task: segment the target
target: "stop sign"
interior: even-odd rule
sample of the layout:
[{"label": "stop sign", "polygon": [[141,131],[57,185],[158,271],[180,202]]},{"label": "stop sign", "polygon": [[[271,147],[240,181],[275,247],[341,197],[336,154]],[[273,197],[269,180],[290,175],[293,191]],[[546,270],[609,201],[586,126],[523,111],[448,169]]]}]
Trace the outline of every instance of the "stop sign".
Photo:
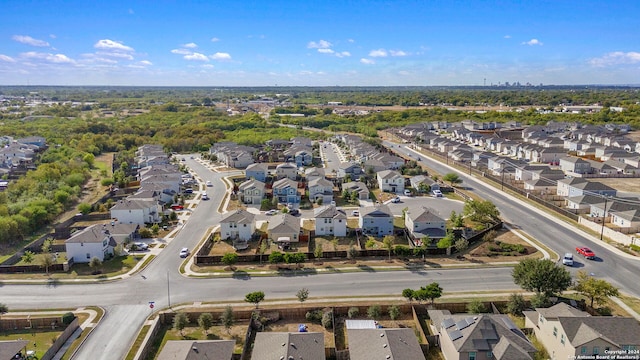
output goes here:
[{"label": "stop sign", "polygon": [[150,303],[149,306],[152,310],[154,307],[154,303]]}]

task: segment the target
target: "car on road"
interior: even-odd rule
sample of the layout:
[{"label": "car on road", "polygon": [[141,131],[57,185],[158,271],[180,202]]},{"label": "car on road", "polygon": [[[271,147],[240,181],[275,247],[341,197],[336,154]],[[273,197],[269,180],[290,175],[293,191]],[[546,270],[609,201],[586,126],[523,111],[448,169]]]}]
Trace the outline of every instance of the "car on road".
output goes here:
[{"label": "car on road", "polygon": [[401,200],[400,197],[397,196],[390,201],[393,203],[400,203]]},{"label": "car on road", "polygon": [[562,264],[568,266],[573,266],[573,254],[571,253],[565,253],[562,259]]},{"label": "car on road", "polygon": [[183,191],[185,194],[191,194],[193,193],[193,189],[192,188],[188,188]]},{"label": "car on road", "polygon": [[443,195],[441,191],[439,190],[433,190],[432,192],[432,196],[435,197],[443,197]]},{"label": "car on road", "polygon": [[208,187],[212,187],[212,182],[210,181],[206,181],[206,186]]},{"label": "car on road", "polygon": [[576,250],[577,253],[583,256],[587,259],[595,259],[595,255],[593,251],[590,248],[586,247],[577,247]]},{"label": "car on road", "polygon": [[148,244],[147,244],[143,242],[136,242],[134,243],[133,244],[134,250],[143,251],[148,250],[149,247]]},{"label": "car on road", "polygon": [[202,200],[209,200],[208,194],[206,192],[202,194]]},{"label": "car on road", "polygon": [[187,248],[182,248],[180,251],[179,256],[182,258],[186,258],[189,254],[189,249]]},{"label": "car on road", "polygon": [[353,210],[351,213],[352,216],[359,216],[359,210]]},{"label": "car on road", "polygon": [[278,213],[278,210],[272,209],[267,211],[266,210],[265,215],[271,216],[274,215]]}]

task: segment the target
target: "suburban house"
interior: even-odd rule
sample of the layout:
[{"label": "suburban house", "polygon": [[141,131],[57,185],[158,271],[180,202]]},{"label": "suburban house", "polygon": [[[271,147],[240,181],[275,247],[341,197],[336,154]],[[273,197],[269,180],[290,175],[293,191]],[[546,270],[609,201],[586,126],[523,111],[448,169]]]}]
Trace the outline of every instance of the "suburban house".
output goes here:
[{"label": "suburban house", "polygon": [[417,175],[410,178],[410,183],[412,188],[419,192],[427,192],[435,190],[440,190],[440,185],[433,180],[429,177],[424,175]]},{"label": "suburban house", "polygon": [[325,353],[324,334],[319,332],[258,332],[256,335],[251,358],[253,360],[279,359],[286,360],[292,359],[317,360],[326,360]]},{"label": "suburban house", "polygon": [[575,178],[571,177],[573,178],[568,178],[557,181],[557,190],[556,194],[560,196],[568,197],[572,197],[581,195],[583,194],[570,194],[570,189],[574,186],[588,182],[583,178]]},{"label": "suburban house", "polygon": [[560,159],[559,164],[561,169],[566,173],[587,174],[591,173],[591,163],[581,158],[577,157],[564,157]]},{"label": "suburban house", "polygon": [[245,204],[260,205],[263,198],[265,194],[265,184],[259,180],[255,179],[251,179],[241,183],[238,187],[238,190],[240,201]]},{"label": "suburban house", "polygon": [[235,344],[235,340],[171,340],[166,342],[156,359],[163,360],[232,360]]},{"label": "suburban house", "polygon": [[343,179],[348,176],[349,176],[351,180],[355,180],[359,179],[363,172],[362,168],[358,164],[351,162],[347,162],[345,163],[341,163],[338,168],[336,175],[338,178]]},{"label": "suburban house", "polygon": [[10,360],[15,359],[18,354],[21,356],[16,359],[23,359],[27,357],[27,348],[32,342],[28,340],[4,340],[0,342],[0,359],[5,360]]},{"label": "suburban house", "polygon": [[359,215],[359,221],[358,225],[360,229],[362,229],[363,234],[375,236],[393,235],[394,224],[393,226],[393,215],[387,205],[379,205],[377,206],[372,206],[361,209]]},{"label": "suburban house", "polygon": [[326,235],[341,237],[346,236],[347,221],[347,217],[345,212],[334,205],[325,205],[314,210],[315,226],[315,235],[319,236]]},{"label": "suburban house", "polygon": [[[602,183],[593,181],[586,181],[581,183],[571,184],[568,185],[568,196],[589,195],[594,195],[609,196],[613,197],[617,195],[617,190],[606,185]],[[557,182],[560,183],[561,181]]]},{"label": "suburban house", "polygon": [[447,310],[427,310],[431,321],[430,327],[433,333],[437,335],[440,348],[446,360],[486,360],[490,359],[503,360],[529,360],[533,359],[536,348],[506,314],[452,314]]},{"label": "suburban house", "polygon": [[247,180],[254,179],[264,183],[266,179],[268,172],[268,168],[267,164],[263,163],[254,163],[247,166],[245,170],[245,177]]},{"label": "suburban house", "polygon": [[65,241],[65,246],[68,259],[73,259],[74,263],[88,263],[94,257],[102,261],[114,254],[114,249],[117,245],[116,241],[110,233],[105,223],[101,225],[97,224],[88,227],[73,234],[69,239]]},{"label": "suburban house", "polygon": [[324,168],[311,167],[306,169],[305,170],[305,178],[307,182],[309,182],[315,179],[321,178],[325,178],[325,172]]},{"label": "suburban house", "polygon": [[309,147],[309,149],[304,149],[296,151],[294,156],[294,160],[297,166],[301,167],[311,165],[313,158],[312,151]]},{"label": "suburban house", "polygon": [[295,204],[300,203],[301,197],[297,189],[298,183],[288,178],[284,178],[274,182],[272,189],[273,191],[273,196],[277,198],[279,203],[291,203]]},{"label": "suburban house", "polygon": [[255,232],[255,215],[245,210],[236,210],[222,219],[220,222],[220,229],[221,239],[225,240],[232,239],[236,239],[249,241]]},{"label": "suburban house", "polygon": [[572,210],[580,210],[583,212],[588,212],[593,204],[603,203],[603,198],[599,196],[587,195],[580,195],[582,196],[569,197],[565,198],[566,208]]},{"label": "suburban house", "polygon": [[[446,234],[446,220],[439,216],[436,210],[422,206],[418,208],[408,210],[405,215],[405,226],[414,240],[421,242],[423,238],[429,237],[433,241],[443,238]],[[430,247],[433,244],[423,244]]]},{"label": "suburban house", "polygon": [[143,199],[149,194],[139,195],[139,192],[143,192],[150,191],[155,192],[158,196],[154,199],[161,202],[161,204],[169,204],[173,203],[175,195],[177,194],[173,189],[169,188],[164,184],[160,183],[154,183],[142,182],[138,192],[127,197],[127,199],[134,199],[138,198]]},{"label": "suburban house", "polygon": [[391,359],[414,360],[426,360],[416,336],[412,329],[406,328],[384,328],[362,329],[360,328],[352,329],[347,328],[347,332],[349,353],[349,360]]},{"label": "suburban house", "polygon": [[299,240],[300,230],[301,228],[299,219],[289,214],[279,214],[272,217],[269,222],[268,229],[268,235],[271,240],[279,244],[297,243]]},{"label": "suburban house", "polygon": [[612,351],[636,350],[640,349],[640,325],[637,320],[632,318],[601,316],[591,316],[587,313],[574,308],[561,302],[549,308],[537,308],[533,311],[525,311],[525,328],[533,329],[537,339],[543,344],[552,359],[576,359],[580,356],[605,355]]},{"label": "suburban house", "polygon": [[397,193],[402,193],[404,190],[404,178],[399,172],[392,170],[384,170],[377,173],[377,179],[379,187],[383,191]]},{"label": "suburban house", "polygon": [[280,179],[287,178],[291,180],[296,180],[298,175],[297,170],[298,172],[298,169],[296,165],[292,163],[281,163],[276,166],[276,179]]},{"label": "suburban house", "polygon": [[368,200],[369,198],[370,192],[366,185],[362,182],[358,181],[354,181],[350,182],[344,183],[342,185],[342,191],[357,192],[358,194],[358,199],[361,200]]},{"label": "suburban house", "polygon": [[143,225],[146,223],[161,223],[162,208],[158,201],[141,199],[125,199],[117,202],[110,209],[111,218],[116,219],[121,223],[127,223]]},{"label": "suburban house", "polygon": [[140,238],[139,231],[140,225],[136,224],[122,223],[116,221],[112,221],[102,228],[104,228],[109,231],[110,234],[116,242],[117,245],[134,241]]},{"label": "suburban house", "polygon": [[220,142],[215,144],[209,149],[210,154],[215,155],[219,162],[229,167],[240,168],[244,168],[254,163],[253,154],[256,149],[252,147],[237,144],[233,142]]},{"label": "suburban house", "polygon": [[333,201],[333,183],[325,178],[316,178],[308,183],[309,196],[309,200],[313,202],[318,202],[319,199],[322,199],[322,204],[327,204]]}]

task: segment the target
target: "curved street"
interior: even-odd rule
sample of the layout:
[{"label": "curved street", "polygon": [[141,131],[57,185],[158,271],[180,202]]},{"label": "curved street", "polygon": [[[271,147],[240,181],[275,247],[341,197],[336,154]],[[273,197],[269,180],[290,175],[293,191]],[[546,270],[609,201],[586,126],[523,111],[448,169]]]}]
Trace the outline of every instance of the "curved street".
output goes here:
[{"label": "curved street", "polygon": [[[155,310],[183,303],[202,302],[241,302],[247,292],[259,290],[265,291],[266,299],[293,298],[300,287],[308,288],[312,297],[338,296],[399,295],[402,289],[419,287],[433,281],[438,282],[446,292],[468,292],[492,290],[503,292],[518,288],[513,284],[510,268],[446,269],[428,269],[421,271],[368,272],[280,277],[261,277],[209,279],[186,278],[177,271],[184,260],[178,257],[179,248],[186,247],[193,250],[209,228],[217,224],[222,216],[217,211],[226,191],[222,178],[228,174],[214,172],[194,159],[186,159],[187,164],[204,182],[211,181],[214,187],[206,189],[212,201],[202,201],[194,209],[183,227],[154,260],[141,272],[121,280],[94,284],[74,284],[61,281],[49,284],[19,285],[6,282],[0,288],[0,300],[12,309],[68,308],[92,305],[104,306],[106,315],[74,357],[78,359],[105,359],[124,358],[140,327],[151,313],[149,302],[155,302]],[[583,232],[463,173],[420,155],[421,162],[440,173],[457,172],[464,180],[463,185],[470,187],[481,196],[494,202],[507,222],[534,237],[560,254],[582,245],[590,246],[601,260],[593,262],[578,260],[579,265],[570,271],[583,269],[618,286],[621,290],[634,296],[640,296],[640,286],[637,281],[640,270],[640,262]],[[411,152],[409,148],[394,146],[393,150]]]}]

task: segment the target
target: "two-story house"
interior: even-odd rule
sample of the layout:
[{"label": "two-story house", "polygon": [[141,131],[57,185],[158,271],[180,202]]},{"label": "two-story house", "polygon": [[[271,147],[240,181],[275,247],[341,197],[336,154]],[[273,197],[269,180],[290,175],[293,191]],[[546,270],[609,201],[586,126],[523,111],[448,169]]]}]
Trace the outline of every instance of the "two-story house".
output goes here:
[{"label": "two-story house", "polygon": [[301,198],[300,194],[297,189],[298,183],[288,178],[284,178],[274,182],[272,189],[273,189],[273,196],[277,198],[279,203],[283,203],[285,204],[289,203],[296,204],[300,203]]},{"label": "two-story house", "polygon": [[363,234],[367,235],[378,236],[378,237],[393,234],[393,215],[387,205],[378,205],[376,206],[364,207],[359,214],[358,225],[360,229],[362,229]]},{"label": "two-story house", "polygon": [[343,183],[342,186],[342,191],[355,192],[358,194],[358,199],[361,200],[368,200],[370,195],[370,192],[367,186],[363,182],[357,181],[350,181],[352,182]]},{"label": "two-story house", "polygon": [[224,217],[220,222],[220,229],[221,239],[227,240],[229,239],[250,240],[255,232],[255,215],[245,210],[237,210]]},{"label": "two-story house", "polygon": [[392,170],[384,170],[377,173],[377,179],[379,188],[383,191],[397,193],[402,193],[404,190],[404,178],[399,172]]},{"label": "two-story house", "polygon": [[297,166],[293,163],[282,163],[276,166],[276,179],[281,179],[286,178],[292,180],[296,180],[298,175],[298,170]]},{"label": "two-story house", "polygon": [[363,170],[359,164],[352,162],[347,162],[345,163],[341,163],[339,166],[336,174],[337,178],[343,179],[348,176],[353,181],[358,180],[363,173]]},{"label": "two-story house", "polygon": [[315,226],[315,234],[319,236],[326,235],[342,237],[346,236],[346,231],[347,217],[345,212],[334,205],[325,205],[314,210]]},{"label": "two-story house", "polygon": [[414,243],[419,243],[418,246],[422,245],[422,239],[429,238],[434,243],[423,244],[427,246],[431,246],[446,235],[446,222],[444,218],[442,218],[436,210],[422,206],[417,208],[410,208],[405,215],[405,227],[414,241]]},{"label": "two-story house", "polygon": [[245,170],[245,177],[247,180],[254,179],[262,182],[266,182],[267,172],[268,174],[268,168],[267,164],[263,163],[254,163],[247,166]]},{"label": "two-story house", "polygon": [[327,204],[333,201],[333,183],[325,178],[316,178],[308,183],[309,196],[309,200],[316,202],[321,198],[323,204]]},{"label": "two-story house", "polygon": [[299,219],[289,214],[276,214],[269,221],[267,233],[270,240],[281,245],[286,245],[299,242],[299,237],[301,228]]},{"label": "two-story house", "polygon": [[117,202],[110,208],[111,218],[118,219],[119,222],[143,225],[146,223],[157,223],[161,222],[162,208],[158,201],[143,199],[125,199]]},{"label": "two-story house", "polygon": [[560,168],[566,173],[587,174],[591,173],[591,164],[587,161],[581,158],[577,157],[562,157],[559,161]]},{"label": "two-story house", "polygon": [[263,198],[265,194],[265,184],[257,179],[251,179],[253,180],[248,180],[242,183],[238,186],[239,197],[241,202],[245,204],[260,205]]},{"label": "two-story house", "polygon": [[72,259],[76,263],[88,263],[94,257],[102,261],[114,254],[114,249],[117,245],[116,241],[110,233],[106,224],[97,224],[88,227],[73,234],[69,239],[65,241],[65,246],[67,255],[67,259]]}]

